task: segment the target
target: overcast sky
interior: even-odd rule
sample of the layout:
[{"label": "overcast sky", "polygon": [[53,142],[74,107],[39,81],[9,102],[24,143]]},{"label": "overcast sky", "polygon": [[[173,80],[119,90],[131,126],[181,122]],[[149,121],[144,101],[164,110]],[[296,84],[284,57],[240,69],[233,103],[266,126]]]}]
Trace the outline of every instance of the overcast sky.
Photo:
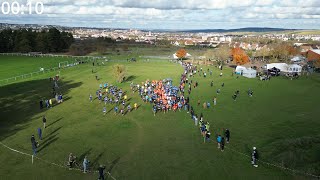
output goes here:
[{"label": "overcast sky", "polygon": [[[228,29],[246,27],[270,27],[285,28],[308,29],[320,29],[320,0],[31,0],[33,3],[40,1],[44,3],[44,11],[42,15],[27,15],[27,13],[18,15],[8,15],[0,14],[0,22],[4,23],[47,24],[70,26],[125,28],[154,29],[220,29],[218,28]],[[27,0],[15,0],[22,4],[26,4]],[[14,0],[5,0],[12,3]],[[0,0],[1,4],[4,0]]]}]

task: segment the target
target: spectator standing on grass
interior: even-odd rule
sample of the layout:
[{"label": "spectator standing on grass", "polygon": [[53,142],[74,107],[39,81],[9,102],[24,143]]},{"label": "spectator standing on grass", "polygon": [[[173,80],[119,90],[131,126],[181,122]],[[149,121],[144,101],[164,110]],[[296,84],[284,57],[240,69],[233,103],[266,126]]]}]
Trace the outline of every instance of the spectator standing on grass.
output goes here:
[{"label": "spectator standing on grass", "polygon": [[230,133],[229,129],[226,129],[225,132],[226,142],[229,143],[230,137]]},{"label": "spectator standing on grass", "polygon": [[108,101],[108,97],[106,96],[105,95],[104,100],[105,105],[106,105]]},{"label": "spectator standing on grass", "polygon": [[213,87],[213,81],[211,81],[210,86]]},{"label": "spectator standing on grass", "polygon": [[46,99],[45,101],[47,109],[48,108],[51,107],[49,105],[49,101]]},{"label": "spectator standing on grass", "polygon": [[138,103],[134,103],[134,107],[136,111],[138,106],[137,104]]},{"label": "spectator standing on grass", "polygon": [[205,101],[203,104],[203,108],[206,109],[207,107],[207,103]]},{"label": "spectator standing on grass", "polygon": [[71,153],[70,152],[68,160],[69,166],[69,170],[71,170],[72,169],[74,164],[76,160],[76,156]]},{"label": "spectator standing on grass", "polygon": [[210,142],[210,138],[211,134],[209,130],[207,130],[206,133],[205,141],[208,142]]},{"label": "spectator standing on grass", "polygon": [[258,167],[257,162],[257,161],[259,157],[258,156],[258,152],[256,148],[257,147],[253,147],[252,156],[252,161],[251,162],[254,167]]},{"label": "spectator standing on grass", "polygon": [[106,115],[106,111],[107,111],[105,106],[104,108],[103,106],[103,114]]},{"label": "spectator standing on grass", "polygon": [[198,120],[197,115],[195,115],[194,119],[194,123],[196,127],[198,124]]},{"label": "spectator standing on grass", "polygon": [[201,113],[200,116],[200,121],[203,121],[203,113]]},{"label": "spectator standing on grass", "polygon": [[216,106],[217,102],[217,98],[215,96],[213,100],[214,106]]},{"label": "spectator standing on grass", "polygon": [[210,123],[208,121],[205,125],[206,130],[209,131],[210,127]]},{"label": "spectator standing on grass", "polygon": [[37,143],[35,139],[34,135],[31,136],[31,141],[33,153],[33,155],[36,155],[37,149],[36,151],[37,145]]},{"label": "spectator standing on grass", "polygon": [[225,140],[223,136],[221,139],[221,150],[223,153],[224,150]]},{"label": "spectator standing on grass", "polygon": [[92,94],[90,94],[89,97],[90,102],[94,101],[93,100]]},{"label": "spectator standing on grass", "polygon": [[60,92],[59,99],[59,103],[63,102],[63,97],[61,93]]},{"label": "spectator standing on grass", "polygon": [[124,116],[124,109],[122,107],[120,110],[121,115]]},{"label": "spectator standing on grass", "polygon": [[105,166],[101,165],[100,166],[98,169],[99,174],[99,178],[97,179],[101,180],[104,180],[105,178],[104,179],[104,174]]},{"label": "spectator standing on grass", "polygon": [[52,99],[49,99],[50,108],[52,108]]},{"label": "spectator standing on grass", "polygon": [[154,117],[156,115],[157,109],[156,105],[153,105],[153,109]]},{"label": "spectator standing on grass", "polygon": [[234,101],[236,101],[237,95],[235,92],[234,95],[232,97]]},{"label": "spectator standing on grass", "polygon": [[222,139],[220,135],[218,135],[217,140],[218,148],[220,148]]},{"label": "spectator standing on grass", "polygon": [[40,105],[40,109],[43,109],[43,99],[41,99],[39,103]]},{"label": "spectator standing on grass", "polygon": [[42,119],[44,128],[46,128],[46,122],[47,120],[45,115],[44,114]]},{"label": "spectator standing on grass", "polygon": [[42,139],[42,130],[39,126],[38,131],[38,136],[41,141]]},{"label": "spectator standing on grass", "polygon": [[87,158],[87,157],[86,155],[83,161],[83,173],[86,173],[88,171],[89,161]]},{"label": "spectator standing on grass", "polygon": [[116,115],[118,111],[118,107],[116,105],[114,108],[114,112]]}]

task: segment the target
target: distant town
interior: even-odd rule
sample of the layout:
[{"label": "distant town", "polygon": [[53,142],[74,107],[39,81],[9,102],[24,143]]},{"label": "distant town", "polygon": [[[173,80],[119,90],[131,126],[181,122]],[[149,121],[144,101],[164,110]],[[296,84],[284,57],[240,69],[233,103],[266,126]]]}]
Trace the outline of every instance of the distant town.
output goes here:
[{"label": "distant town", "polygon": [[241,39],[251,38],[252,39],[266,39],[286,41],[295,41],[297,46],[303,45],[304,42],[316,41],[320,41],[320,31],[314,31],[314,33],[303,33],[305,30],[292,30],[269,28],[251,28],[235,29],[234,32],[225,30],[225,32],[222,30],[203,30],[185,31],[153,30],[121,29],[101,28],[79,27],[69,27],[48,25],[28,24],[14,24],[0,23],[0,30],[10,28],[14,30],[17,29],[26,29],[31,28],[36,31],[42,31],[54,27],[61,31],[69,32],[73,34],[74,39],[79,40],[102,37],[106,37],[114,39],[117,41],[127,40],[154,44],[158,41],[165,40],[176,46],[200,46],[215,47],[219,45],[220,43],[229,44],[233,42],[240,42],[243,49],[256,50],[260,48],[259,44],[251,44],[241,43]]}]

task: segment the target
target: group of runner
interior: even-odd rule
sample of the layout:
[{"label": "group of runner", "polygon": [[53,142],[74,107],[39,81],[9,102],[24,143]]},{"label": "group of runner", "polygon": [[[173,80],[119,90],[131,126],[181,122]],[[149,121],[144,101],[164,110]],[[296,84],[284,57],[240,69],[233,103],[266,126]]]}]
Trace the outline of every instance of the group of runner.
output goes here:
[{"label": "group of runner", "polygon": [[[109,104],[115,105],[113,109],[115,114],[121,113],[119,114],[123,115],[132,111],[132,108],[130,104],[126,104],[129,100],[127,95],[126,92],[116,86],[111,85],[107,84],[109,83],[99,84],[99,88],[100,89],[96,90],[96,98],[98,99],[99,103],[104,103],[105,105],[102,111],[104,115],[108,112],[107,111],[106,105]],[[93,97],[91,93],[89,96],[89,101],[93,103]],[[136,109],[138,108],[138,104],[134,102],[133,108]]]},{"label": "group of runner", "polygon": [[[181,76],[179,88],[172,85],[172,80],[170,79],[147,81],[140,84],[142,85],[134,85],[131,82],[131,88],[134,92],[138,91],[141,98],[145,103],[149,103],[153,104],[152,109],[155,116],[157,112],[163,111],[165,114],[168,110],[179,111],[184,107],[187,112],[191,114],[191,117],[195,124],[200,130],[200,134],[202,135],[204,143],[210,142],[211,134],[210,127],[210,123],[203,120],[203,113],[199,117],[195,112],[189,101],[189,97],[185,98],[184,95],[184,90],[187,83],[188,87],[188,94],[190,95],[192,88],[198,87],[198,82],[191,83],[193,82],[187,78],[195,77],[194,76],[197,72],[201,78],[202,74],[205,79],[207,77],[206,72],[201,69],[203,68],[198,69],[190,63],[182,63],[183,69],[184,67],[184,72]],[[223,153],[225,144],[230,142],[230,130],[224,127],[222,135],[217,133],[215,134],[217,146]],[[257,167],[258,152],[254,146],[252,154],[252,166]],[[236,100],[240,93],[238,89],[234,94],[233,99]],[[203,105],[204,108],[210,108],[210,102],[205,102]],[[253,92],[249,87],[248,96],[252,98]],[[217,103],[217,99],[215,96],[212,100],[214,105],[218,104]],[[221,92],[220,87],[217,91],[217,96]],[[222,88],[226,85],[222,82],[221,86]],[[212,69],[211,72],[208,68],[208,72],[210,72],[210,77],[212,74]],[[211,81],[210,86],[213,87],[213,81]],[[222,73],[220,73],[219,77],[222,77]],[[200,100],[198,100],[198,105],[200,105]]]},{"label": "group of runner", "polygon": [[[50,76],[49,80],[52,84],[52,93],[51,91],[52,96],[51,98],[45,99],[41,98],[39,102],[40,110],[46,107],[47,108],[52,108],[54,104],[54,99],[56,103],[60,103],[63,102],[63,97],[58,84],[59,79],[59,75],[57,75],[51,78]],[[60,91],[59,93],[57,92]]]}]

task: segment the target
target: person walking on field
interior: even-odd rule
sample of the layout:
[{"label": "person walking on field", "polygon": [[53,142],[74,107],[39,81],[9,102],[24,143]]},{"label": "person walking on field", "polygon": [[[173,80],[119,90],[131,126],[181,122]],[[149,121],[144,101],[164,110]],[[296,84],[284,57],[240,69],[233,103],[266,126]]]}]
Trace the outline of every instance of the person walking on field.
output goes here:
[{"label": "person walking on field", "polygon": [[228,142],[229,144],[230,137],[230,133],[229,129],[226,129],[225,134],[227,144]]},{"label": "person walking on field", "polygon": [[38,129],[38,135],[40,140],[42,140],[42,131],[40,127]]},{"label": "person walking on field", "polygon": [[105,178],[104,177],[104,173],[105,167],[106,166],[100,165],[99,169],[98,167],[99,176],[98,180],[104,180]]},{"label": "person walking on field", "polygon": [[46,121],[47,121],[45,116],[44,114],[42,119],[44,128],[46,128]]},{"label": "person walking on field", "polygon": [[118,107],[116,105],[114,108],[114,114],[117,114],[118,112]]},{"label": "person walking on field", "polygon": [[220,135],[218,135],[217,140],[219,150],[220,148],[222,139]]},{"label": "person walking on field", "polygon": [[224,150],[225,140],[223,136],[221,139],[221,150],[223,153]]},{"label": "person walking on field", "polygon": [[37,147],[37,143],[33,134],[31,137],[31,142],[33,153],[33,155],[36,155],[37,151],[36,149]]},{"label": "person walking on field", "polygon": [[252,156],[252,161],[251,162],[254,167],[258,167],[257,162],[257,161],[259,157],[258,156],[258,152],[256,148],[257,147],[253,147]]}]

